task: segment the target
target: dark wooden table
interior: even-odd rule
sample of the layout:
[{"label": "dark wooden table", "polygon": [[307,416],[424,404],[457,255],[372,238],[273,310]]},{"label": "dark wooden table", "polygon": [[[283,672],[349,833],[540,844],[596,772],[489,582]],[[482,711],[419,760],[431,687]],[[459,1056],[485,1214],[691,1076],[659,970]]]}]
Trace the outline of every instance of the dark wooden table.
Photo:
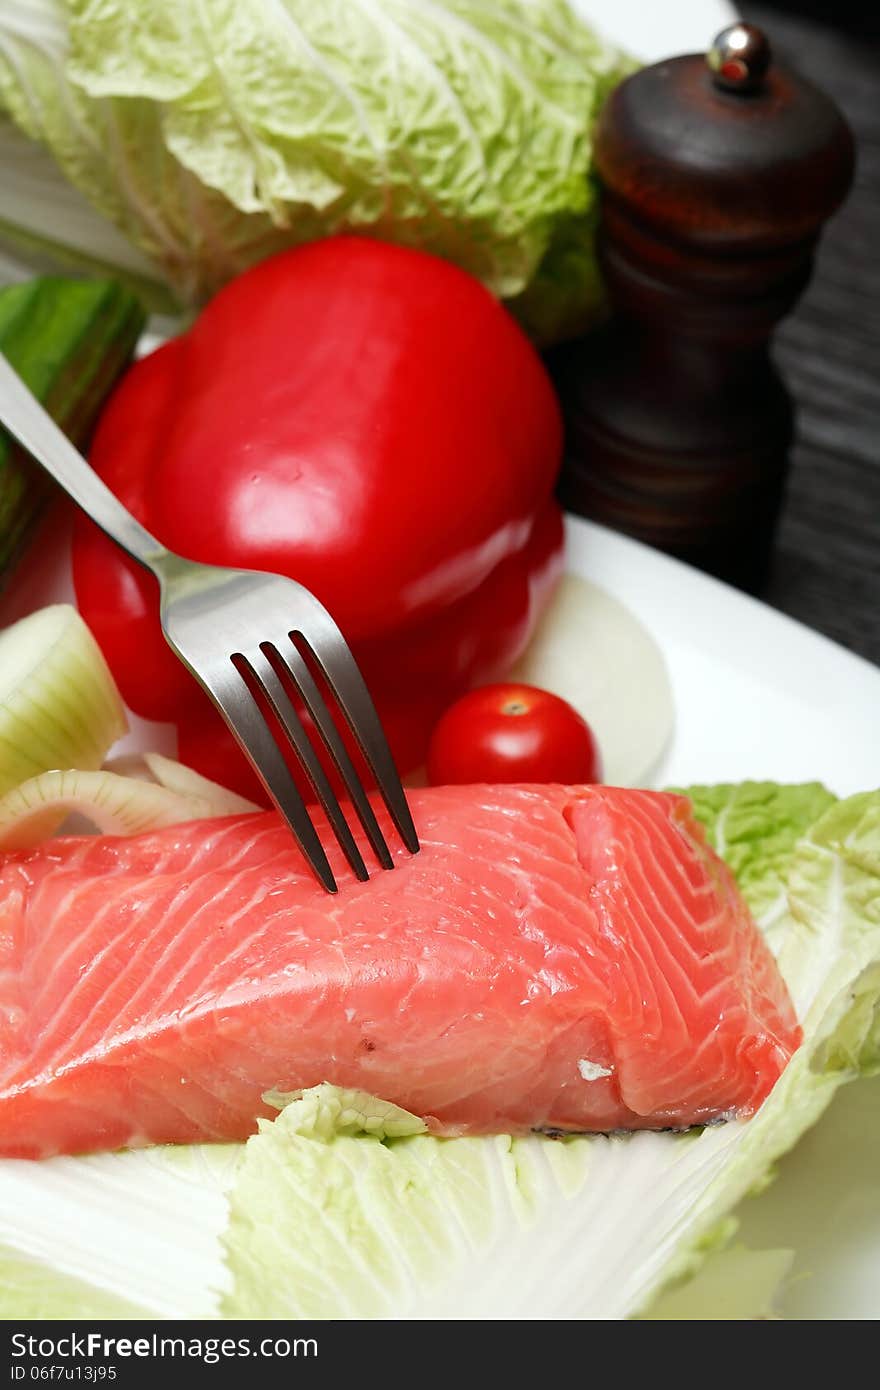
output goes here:
[{"label": "dark wooden table", "polygon": [[[857,180],[847,203],[825,230],[813,281],[797,310],[777,334],[777,357],[799,406],[798,436],[766,601],[880,665],[880,17],[842,1],[838,18],[848,28],[833,28],[780,5],[740,3],[741,15],[765,29],[779,55],[825,88],[841,106],[855,133],[858,150]],[[834,13],[834,6],[813,3],[813,11]]]}]

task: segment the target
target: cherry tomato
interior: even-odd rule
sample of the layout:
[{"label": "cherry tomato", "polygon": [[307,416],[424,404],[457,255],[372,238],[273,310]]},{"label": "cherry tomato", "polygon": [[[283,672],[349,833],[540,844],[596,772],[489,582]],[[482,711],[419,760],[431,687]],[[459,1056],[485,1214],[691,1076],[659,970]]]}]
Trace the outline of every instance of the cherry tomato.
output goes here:
[{"label": "cherry tomato", "polygon": [[430,739],[427,764],[428,778],[432,784],[461,784],[491,782],[594,783],[601,779],[601,761],[596,741],[588,724],[569,703],[549,692],[532,686],[508,683],[490,685],[473,690],[449,707],[437,724]]}]

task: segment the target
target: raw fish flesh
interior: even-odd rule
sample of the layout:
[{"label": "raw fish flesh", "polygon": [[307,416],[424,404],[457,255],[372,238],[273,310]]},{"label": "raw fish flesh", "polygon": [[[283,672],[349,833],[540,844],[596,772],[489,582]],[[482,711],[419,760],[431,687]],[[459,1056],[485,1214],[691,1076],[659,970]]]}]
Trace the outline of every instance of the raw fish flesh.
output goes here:
[{"label": "raw fish flesh", "polygon": [[425,1117],[434,1133],[616,1130],[684,1126],[753,1112],[773,1086],[801,1037],[783,980],[725,865],[709,849],[684,797],[605,787],[431,787],[409,794],[423,850],[361,884],[331,855],[342,890],[333,898],[315,883],[287,829],[274,813],[186,823],[130,838],[60,838],[0,859],[0,1154],[28,1157],[157,1143],[244,1139],[270,1109],[261,1097],[269,1090],[294,1091],[326,1080],[381,1096]]}]

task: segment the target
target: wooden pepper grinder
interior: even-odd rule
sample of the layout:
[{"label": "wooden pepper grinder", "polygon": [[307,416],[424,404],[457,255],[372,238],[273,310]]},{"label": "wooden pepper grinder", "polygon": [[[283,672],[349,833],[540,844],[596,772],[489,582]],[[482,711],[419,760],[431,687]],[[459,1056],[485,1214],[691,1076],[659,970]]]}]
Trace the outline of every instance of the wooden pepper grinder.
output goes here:
[{"label": "wooden pepper grinder", "polygon": [[606,328],[561,351],[551,363],[564,403],[568,450],[559,491],[566,507],[661,548],[745,588],[759,590],[765,578],[792,438],[792,401],[769,357],[770,332],[806,287],[821,225],[845,198],[855,165],[852,135],[837,107],[818,88],[772,60],[767,40],[756,27],[738,23],[719,34],[708,56],[690,55],[646,67],[621,84],[606,102],[596,133],[595,164],[604,190],[599,252],[615,314]]}]

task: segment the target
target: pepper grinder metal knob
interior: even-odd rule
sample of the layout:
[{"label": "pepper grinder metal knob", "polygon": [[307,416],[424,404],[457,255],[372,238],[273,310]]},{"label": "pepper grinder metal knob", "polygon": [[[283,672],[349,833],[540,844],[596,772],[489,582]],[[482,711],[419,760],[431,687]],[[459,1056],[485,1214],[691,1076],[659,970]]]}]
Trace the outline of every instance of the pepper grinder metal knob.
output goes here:
[{"label": "pepper grinder metal knob", "polygon": [[598,250],[614,314],[606,327],[552,355],[551,364],[562,397],[567,439],[560,494],[566,506],[681,557],[747,589],[759,590],[765,579],[774,530],[783,494],[793,427],[792,401],[770,358],[771,331],[796,301],[810,278],[814,249],[823,224],[846,196],[855,166],[852,133],[827,95],[773,59],[766,36],[752,26],[738,23],[719,33],[708,55],[686,55],[642,69],[614,89],[599,118],[594,159],[604,195]]},{"label": "pepper grinder metal knob", "polygon": [[744,23],[737,23],[726,28],[717,35],[707,56],[707,63],[714,76],[715,84],[728,90],[743,92],[755,90],[760,86],[770,64],[771,54],[769,42],[761,30],[755,26]]}]

